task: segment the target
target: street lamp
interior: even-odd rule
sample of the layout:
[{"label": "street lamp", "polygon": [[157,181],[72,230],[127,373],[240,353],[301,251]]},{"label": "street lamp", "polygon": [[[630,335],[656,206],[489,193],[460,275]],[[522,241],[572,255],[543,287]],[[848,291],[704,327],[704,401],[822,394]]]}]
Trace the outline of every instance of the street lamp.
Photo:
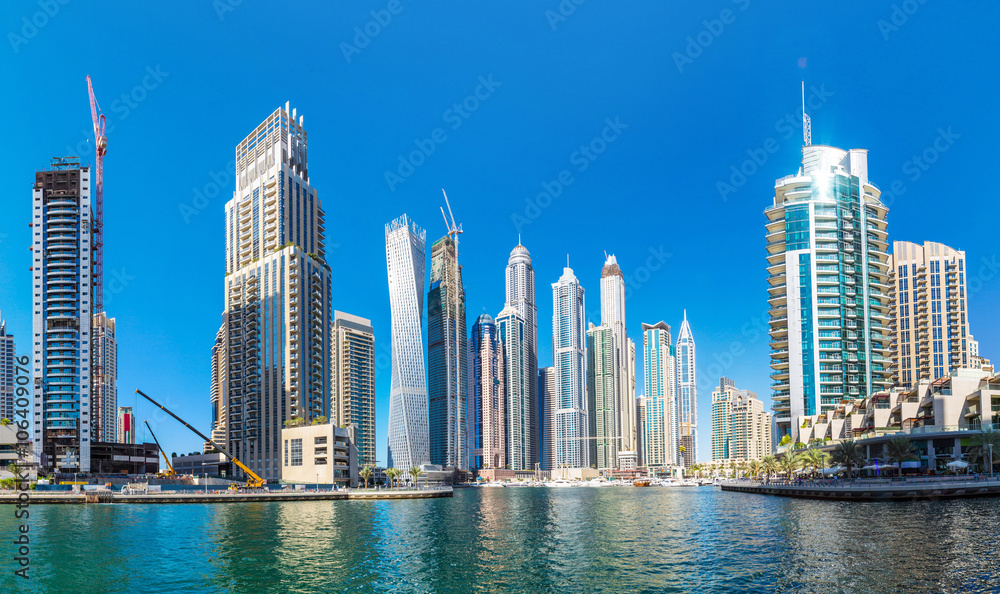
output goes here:
[{"label": "street lamp", "polygon": [[994,444],[991,443],[987,444],[990,456],[990,477],[992,480],[993,476],[993,445]]}]

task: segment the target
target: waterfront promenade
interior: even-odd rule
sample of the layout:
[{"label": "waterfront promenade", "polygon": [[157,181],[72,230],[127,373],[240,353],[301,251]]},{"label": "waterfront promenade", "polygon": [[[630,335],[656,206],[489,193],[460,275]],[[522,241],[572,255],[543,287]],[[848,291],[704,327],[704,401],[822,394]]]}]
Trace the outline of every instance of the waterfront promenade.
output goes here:
[{"label": "waterfront promenade", "polygon": [[792,481],[782,480],[761,481],[753,480],[725,482],[721,485],[722,491],[813,499],[868,501],[898,500],[942,499],[994,496],[1000,496],[1000,478],[971,477],[907,477],[903,479],[865,478],[849,480],[829,479]]},{"label": "waterfront promenade", "polygon": [[[132,504],[209,503],[272,502],[290,502],[336,500],[378,500],[423,499],[453,497],[451,487],[414,490],[383,490],[361,489],[330,491],[278,491],[254,493],[235,493],[227,491],[167,491],[125,495],[105,490],[96,490],[81,492],[61,492],[29,491],[30,503],[34,505],[41,504],[125,503]],[[0,505],[18,503],[19,492],[1,492]]]}]

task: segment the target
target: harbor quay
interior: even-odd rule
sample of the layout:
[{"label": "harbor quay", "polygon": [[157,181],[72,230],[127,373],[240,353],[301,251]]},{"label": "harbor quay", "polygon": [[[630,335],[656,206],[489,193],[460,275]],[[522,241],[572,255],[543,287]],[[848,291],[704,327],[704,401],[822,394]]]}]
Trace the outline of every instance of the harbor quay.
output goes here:
[{"label": "harbor quay", "polygon": [[[332,500],[380,500],[431,499],[454,496],[450,486],[417,490],[364,489],[315,490],[311,491],[295,490],[252,492],[234,492],[227,490],[183,490],[125,494],[107,489],[83,491],[30,491],[31,505],[49,504],[125,503],[132,504],[226,503],[323,501]],[[5,492],[0,494],[0,505],[19,503],[19,492]]]},{"label": "harbor quay", "polygon": [[936,478],[872,479],[836,480],[831,479],[792,481],[779,480],[763,481],[751,480],[726,482],[720,485],[723,491],[810,499],[861,501],[926,500],[1000,496],[1000,478],[990,478],[970,476],[948,479]]}]

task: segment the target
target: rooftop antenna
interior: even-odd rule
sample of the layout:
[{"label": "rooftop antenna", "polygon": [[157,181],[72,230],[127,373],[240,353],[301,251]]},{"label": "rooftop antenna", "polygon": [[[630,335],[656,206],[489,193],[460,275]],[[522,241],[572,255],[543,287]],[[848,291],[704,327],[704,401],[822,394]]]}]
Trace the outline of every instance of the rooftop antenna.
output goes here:
[{"label": "rooftop antenna", "polygon": [[811,146],[811,120],[805,111],[804,94],[804,81],[802,81],[802,100],[803,134],[804,146]]}]

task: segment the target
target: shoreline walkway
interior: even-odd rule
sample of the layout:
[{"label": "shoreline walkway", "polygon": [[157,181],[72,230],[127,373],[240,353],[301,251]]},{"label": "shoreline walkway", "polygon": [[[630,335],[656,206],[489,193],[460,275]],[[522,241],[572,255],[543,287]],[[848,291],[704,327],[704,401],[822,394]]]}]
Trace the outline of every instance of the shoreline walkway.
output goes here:
[{"label": "shoreline walkway", "polygon": [[775,481],[736,481],[722,483],[721,489],[725,491],[786,497],[832,500],[871,501],[943,499],[991,496],[1000,496],[1000,479],[964,478],[939,480],[924,478],[909,478],[905,480],[867,479],[856,479],[852,481],[835,481],[827,479],[815,481],[805,480],[801,482]]},{"label": "shoreline walkway", "polygon": [[[359,489],[315,492],[279,491],[252,493],[211,492],[205,493],[186,491],[167,491],[144,494],[124,495],[103,490],[94,490],[77,493],[68,492],[26,491],[31,505],[46,504],[122,503],[131,504],[221,503],[313,501],[338,500],[384,500],[421,499],[453,497],[452,488],[438,488],[415,490],[371,490]],[[0,505],[19,503],[20,492],[0,492]]]}]

